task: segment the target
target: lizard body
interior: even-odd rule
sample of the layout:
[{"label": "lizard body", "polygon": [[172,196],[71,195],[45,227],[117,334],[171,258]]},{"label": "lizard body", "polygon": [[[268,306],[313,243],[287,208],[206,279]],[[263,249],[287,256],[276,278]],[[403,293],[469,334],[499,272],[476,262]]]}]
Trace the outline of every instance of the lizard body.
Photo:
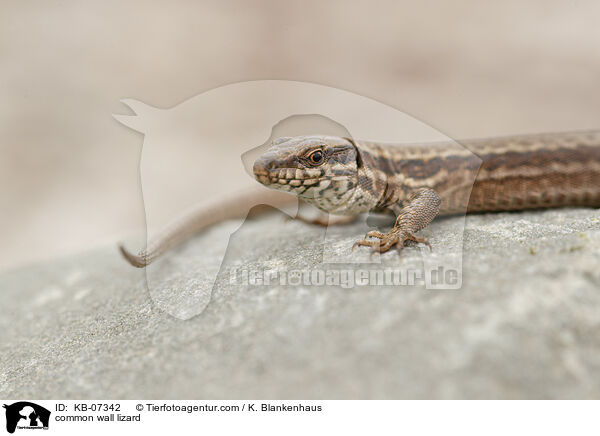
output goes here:
[{"label": "lizard body", "polygon": [[[397,217],[394,227],[387,233],[372,231],[356,243],[384,253],[395,245],[402,247],[407,240],[429,244],[427,240],[414,234],[429,224],[438,214],[445,215],[467,212],[487,212],[570,206],[600,207],[600,131],[529,135],[461,141],[462,146],[455,142],[443,142],[427,144],[384,144],[339,137],[318,135],[278,138],[254,164],[254,178],[269,188],[293,194],[329,214],[353,216],[361,213],[392,211]],[[135,266],[142,267],[148,264],[167,248],[216,221],[192,216],[182,221],[163,237],[136,256],[121,248],[122,253]],[[243,201],[260,203],[260,199],[245,196]],[[232,207],[227,217],[236,217],[236,208]],[[278,201],[285,201],[284,197],[276,197]]]}]

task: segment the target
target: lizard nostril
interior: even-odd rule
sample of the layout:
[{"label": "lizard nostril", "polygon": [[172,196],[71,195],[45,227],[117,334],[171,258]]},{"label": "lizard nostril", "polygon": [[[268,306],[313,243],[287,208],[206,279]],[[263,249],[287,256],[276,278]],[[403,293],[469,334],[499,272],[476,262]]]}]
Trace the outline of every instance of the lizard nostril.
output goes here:
[{"label": "lizard nostril", "polygon": [[260,159],[256,161],[255,162],[253,166],[253,171],[255,175],[257,175],[265,172],[266,169],[264,164]]},{"label": "lizard nostril", "polygon": [[267,176],[270,170],[273,168],[273,164],[272,160],[268,160],[261,157],[254,162],[253,169],[254,176],[258,178],[262,176],[263,177]]},{"label": "lizard nostril", "polygon": [[275,166],[275,160],[273,156],[268,153],[261,156],[254,162],[253,170],[255,174],[263,174],[272,170]]}]

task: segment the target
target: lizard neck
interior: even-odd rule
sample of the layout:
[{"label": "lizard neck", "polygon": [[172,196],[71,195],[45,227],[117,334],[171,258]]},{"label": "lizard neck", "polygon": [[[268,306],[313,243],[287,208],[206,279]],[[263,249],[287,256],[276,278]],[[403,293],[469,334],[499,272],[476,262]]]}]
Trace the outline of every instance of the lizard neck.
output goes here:
[{"label": "lizard neck", "polygon": [[390,192],[389,187],[389,182],[390,176],[394,173],[386,171],[382,154],[384,152],[381,145],[373,143],[355,142],[358,154],[357,185],[350,199],[347,203],[347,214],[352,214],[383,210],[391,199],[388,197]]}]

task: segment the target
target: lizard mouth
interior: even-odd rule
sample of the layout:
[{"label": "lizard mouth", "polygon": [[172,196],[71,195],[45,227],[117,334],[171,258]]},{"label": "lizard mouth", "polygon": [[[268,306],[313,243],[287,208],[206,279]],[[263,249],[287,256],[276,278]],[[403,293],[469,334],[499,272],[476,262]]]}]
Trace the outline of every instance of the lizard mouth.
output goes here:
[{"label": "lizard mouth", "polygon": [[318,184],[322,177],[309,177],[297,178],[296,169],[283,169],[272,171],[261,170],[254,168],[254,174],[257,181],[266,186],[271,186],[275,188],[278,186],[283,186],[298,187],[303,186],[307,187]]}]

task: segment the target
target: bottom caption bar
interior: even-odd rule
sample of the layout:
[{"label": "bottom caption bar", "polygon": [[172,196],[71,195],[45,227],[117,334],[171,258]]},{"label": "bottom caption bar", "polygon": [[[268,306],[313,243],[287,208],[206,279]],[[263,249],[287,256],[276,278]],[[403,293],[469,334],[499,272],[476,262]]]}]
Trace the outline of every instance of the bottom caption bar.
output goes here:
[{"label": "bottom caption bar", "polygon": [[50,400],[16,400],[2,400],[5,411],[3,425],[8,434],[28,435],[33,430],[43,430],[56,435],[105,434],[108,430],[112,435],[129,434],[133,431],[168,432],[172,434],[187,433],[194,429],[219,434],[303,434],[313,432],[399,434],[440,434],[481,435],[482,433],[495,435],[518,434],[600,434],[600,426],[596,418],[600,405],[598,401],[337,401],[330,400],[320,401],[289,400],[279,401],[249,400],[214,401],[182,400],[110,400],[96,401]]}]

